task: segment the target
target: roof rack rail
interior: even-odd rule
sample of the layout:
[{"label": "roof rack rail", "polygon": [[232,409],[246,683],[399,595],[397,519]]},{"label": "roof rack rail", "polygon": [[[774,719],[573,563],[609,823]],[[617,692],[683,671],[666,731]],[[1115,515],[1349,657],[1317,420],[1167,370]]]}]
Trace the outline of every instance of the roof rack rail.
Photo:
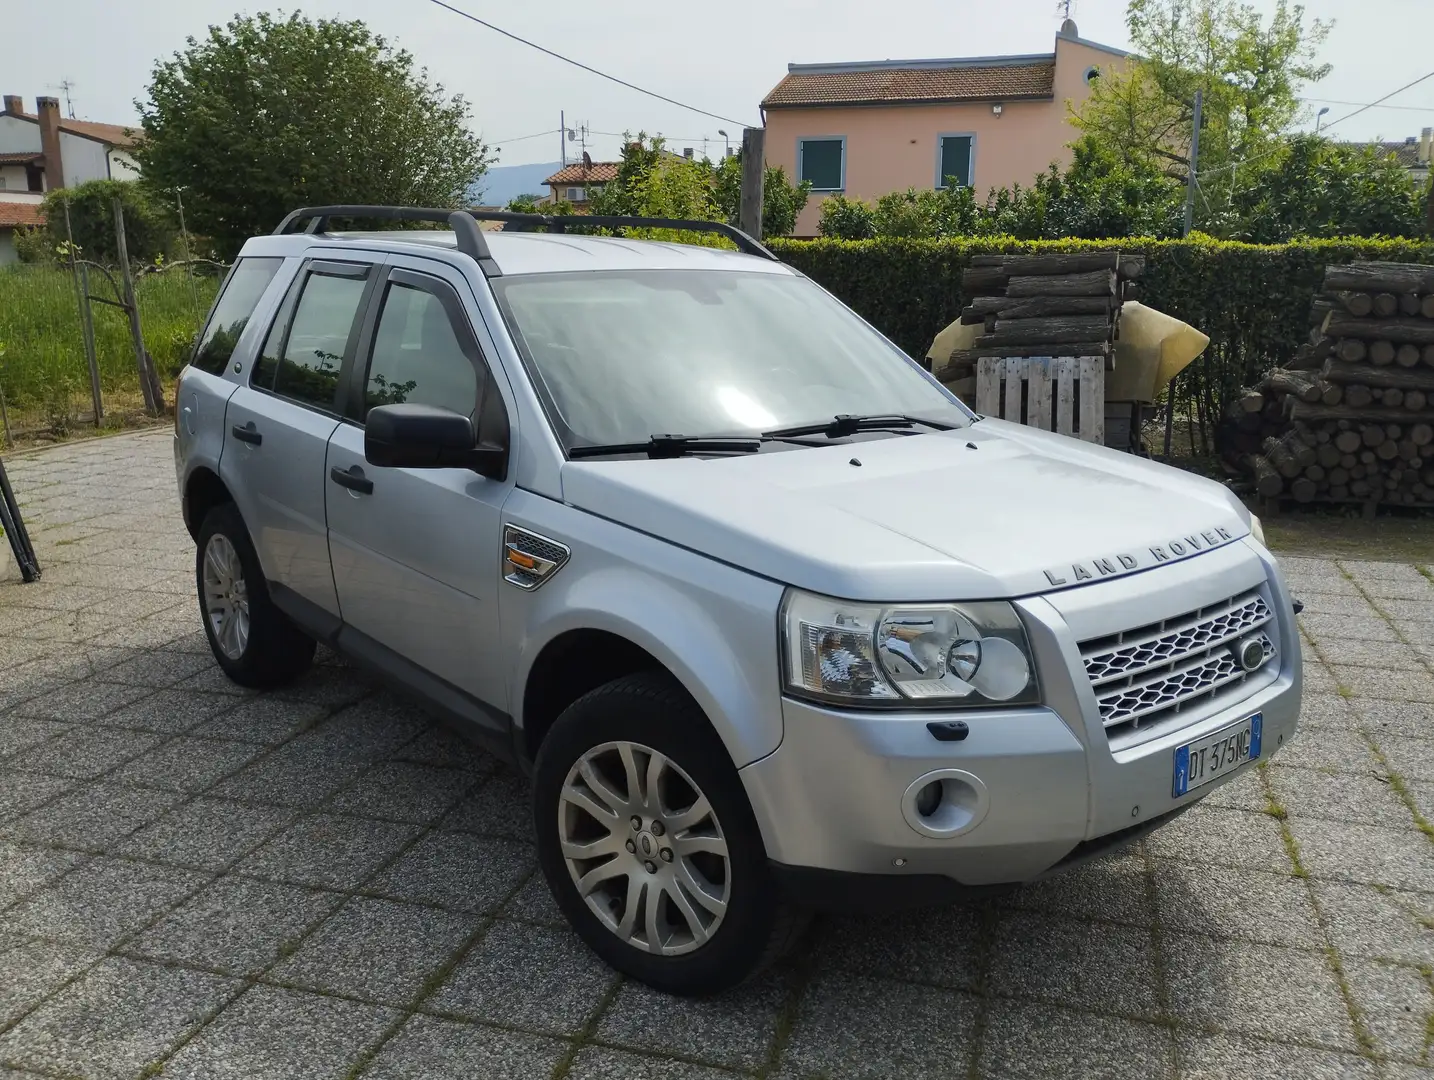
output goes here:
[{"label": "roof rack rail", "polygon": [[729,239],[744,253],[779,262],[776,255],[750,235],[726,222],[632,216],[551,215],[472,209],[448,209],[369,205],[333,205],[297,209],[288,214],[274,231],[275,235],[299,232],[300,223],[307,222],[302,232],[324,233],[331,218],[425,221],[448,224],[455,232],[458,249],[474,258],[487,277],[501,276],[477,221],[496,221],[524,227],[513,232],[543,227],[556,234],[566,233],[570,227],[615,229],[656,228],[717,233]]}]

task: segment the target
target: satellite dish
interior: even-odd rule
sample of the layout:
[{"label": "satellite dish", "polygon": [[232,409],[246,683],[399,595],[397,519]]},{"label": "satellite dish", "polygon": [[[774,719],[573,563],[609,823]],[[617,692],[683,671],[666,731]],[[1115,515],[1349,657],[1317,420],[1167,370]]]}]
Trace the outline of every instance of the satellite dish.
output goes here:
[{"label": "satellite dish", "polygon": [[582,157],[584,169],[589,171],[592,167],[592,160],[588,152],[584,150]]}]

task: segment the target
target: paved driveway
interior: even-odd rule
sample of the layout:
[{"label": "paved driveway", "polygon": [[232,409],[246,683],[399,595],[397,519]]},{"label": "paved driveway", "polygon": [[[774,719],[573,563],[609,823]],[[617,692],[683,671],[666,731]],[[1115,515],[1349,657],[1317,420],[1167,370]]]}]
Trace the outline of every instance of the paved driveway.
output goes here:
[{"label": "paved driveway", "polygon": [[989,906],[897,918],[820,922],[783,968],[721,1001],[668,1001],[610,974],[565,929],[535,868],[523,781],[330,658],[287,692],[250,697],[220,678],[201,635],[193,592],[191,543],[177,516],[168,434],[144,434],[60,448],[10,463],[45,570],[42,584],[0,586],[0,1075],[223,1078],[838,1077],[1418,1077],[1429,1064],[1434,950],[1434,705],[1434,609],[1430,571],[1406,565],[1291,559],[1287,569],[1306,605],[1307,693],[1303,735],[1268,768],[1225,788],[1135,850]]}]

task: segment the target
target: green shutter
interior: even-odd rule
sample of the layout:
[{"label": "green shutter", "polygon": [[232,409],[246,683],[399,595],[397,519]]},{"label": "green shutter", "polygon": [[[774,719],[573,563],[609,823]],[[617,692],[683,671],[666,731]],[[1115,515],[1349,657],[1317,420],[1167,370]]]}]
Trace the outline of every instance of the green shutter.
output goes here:
[{"label": "green shutter", "polygon": [[814,189],[820,191],[834,191],[843,189],[843,141],[839,139],[803,140],[800,147],[800,177],[802,181],[811,181]]},{"label": "green shutter", "polygon": [[938,186],[946,188],[955,177],[958,186],[968,187],[972,184],[971,165],[972,138],[968,136],[955,136],[941,139],[941,171],[938,181]]}]

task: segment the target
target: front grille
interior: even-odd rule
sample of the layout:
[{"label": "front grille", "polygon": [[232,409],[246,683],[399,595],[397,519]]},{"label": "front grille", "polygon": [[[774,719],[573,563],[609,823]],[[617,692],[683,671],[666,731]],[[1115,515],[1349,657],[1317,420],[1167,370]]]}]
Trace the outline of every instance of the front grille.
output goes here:
[{"label": "front grille", "polygon": [[1251,678],[1230,650],[1234,644],[1255,635],[1263,646],[1263,661],[1254,671],[1264,671],[1277,653],[1273,613],[1262,592],[1254,590],[1186,614],[1080,644],[1085,669],[1096,695],[1102,721],[1110,737],[1177,716],[1204,700]]}]

